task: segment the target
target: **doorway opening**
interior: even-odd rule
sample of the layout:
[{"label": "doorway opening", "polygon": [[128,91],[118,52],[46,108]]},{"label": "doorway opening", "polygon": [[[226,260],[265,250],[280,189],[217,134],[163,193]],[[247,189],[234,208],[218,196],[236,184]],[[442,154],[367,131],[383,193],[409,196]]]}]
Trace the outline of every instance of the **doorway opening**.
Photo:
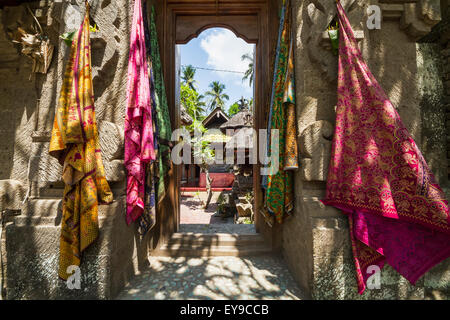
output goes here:
[{"label": "doorway opening", "polygon": [[254,110],[254,65],[256,44],[248,43],[227,28],[214,27],[205,30],[187,43],[177,45],[178,60],[179,110],[180,128],[186,129],[191,137],[191,161],[182,164],[179,184],[180,204],[179,231],[198,233],[233,233],[242,234],[255,233],[254,218],[254,197],[253,166],[250,162],[249,155],[252,151],[252,145]]}]

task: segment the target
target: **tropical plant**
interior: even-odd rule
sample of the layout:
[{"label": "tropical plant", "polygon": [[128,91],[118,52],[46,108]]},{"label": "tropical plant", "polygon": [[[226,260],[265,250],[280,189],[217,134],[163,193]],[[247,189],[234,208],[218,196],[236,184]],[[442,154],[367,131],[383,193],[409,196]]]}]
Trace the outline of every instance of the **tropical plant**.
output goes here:
[{"label": "tropical plant", "polygon": [[339,45],[339,27],[338,23],[336,19],[333,19],[330,23],[327,29],[331,44],[331,46],[333,54],[337,56],[338,55]]},{"label": "tropical plant", "polygon": [[195,88],[196,80],[193,78],[195,77],[196,69],[191,65],[186,65],[188,66],[184,66],[182,70],[182,74],[181,78],[184,84],[188,85],[191,89],[195,91],[197,89]]},{"label": "tropical plant", "polygon": [[210,165],[214,163],[215,157],[215,153],[211,146],[211,142],[207,140],[207,135],[204,134],[207,130],[200,121],[194,119],[193,124],[187,127],[191,131],[196,131],[203,134],[195,134],[191,140],[191,144],[193,148],[193,154],[196,161],[199,165],[200,169],[205,172],[206,178],[206,185],[207,197],[206,201],[204,205],[204,209],[207,209],[212,198],[212,190],[211,185],[212,179],[210,178],[209,171]]},{"label": "tropical plant", "polygon": [[200,120],[204,118],[205,108],[205,102],[201,101],[203,96],[200,95],[194,90],[186,84],[182,83],[180,90],[180,97],[181,103],[185,108],[187,113],[194,119]]},{"label": "tropical plant", "polygon": [[206,107],[206,102],[204,101],[205,97],[204,95],[198,95],[197,102],[198,108],[202,111],[197,119],[202,120],[206,117],[205,114],[207,106]]},{"label": "tropical plant", "polygon": [[242,61],[249,61],[248,68],[245,72],[243,77],[242,80],[243,81],[248,80],[249,82],[249,86],[251,87],[253,83],[254,77],[254,60],[253,56],[248,53],[245,54],[241,56],[241,58]]},{"label": "tropical plant", "polygon": [[231,117],[241,111],[246,110],[244,109],[250,110],[250,106],[253,102],[253,99],[252,99],[249,101],[243,97],[237,101],[230,106],[228,110],[228,115]]},{"label": "tropical plant", "polygon": [[218,81],[214,81],[208,86],[212,89],[211,90],[206,92],[205,95],[210,97],[210,101],[209,106],[210,110],[212,110],[217,107],[223,108],[225,104],[225,100],[229,100],[229,96],[227,94],[223,93],[226,87]]},{"label": "tropical plant", "polygon": [[[70,47],[73,41],[75,35],[77,31],[73,31],[71,32],[67,32],[60,35],[60,38],[64,40],[66,44],[66,45]],[[98,29],[96,24],[94,24],[94,26],[89,25],[90,32],[98,32]]]},{"label": "tropical plant", "polygon": [[229,107],[228,112],[227,111],[229,117],[231,117],[238,113],[240,111],[240,107],[238,103],[236,102],[234,103]]}]

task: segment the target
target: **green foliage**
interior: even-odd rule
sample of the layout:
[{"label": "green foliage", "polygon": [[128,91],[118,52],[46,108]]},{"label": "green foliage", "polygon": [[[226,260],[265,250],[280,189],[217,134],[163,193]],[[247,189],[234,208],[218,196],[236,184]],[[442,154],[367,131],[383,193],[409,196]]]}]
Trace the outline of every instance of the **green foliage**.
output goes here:
[{"label": "green foliage", "polygon": [[339,27],[338,22],[334,19],[330,24],[327,29],[329,36],[331,44],[333,54],[337,56],[338,55],[339,45]]},{"label": "green foliage", "polygon": [[253,191],[248,191],[245,195],[246,200],[250,203],[252,203],[254,198],[253,193]]},{"label": "green foliage", "polygon": [[227,94],[223,93],[226,87],[218,81],[214,81],[208,86],[212,89],[211,90],[206,92],[205,95],[210,97],[210,102],[209,106],[210,110],[212,110],[217,107],[223,108],[225,104],[225,100],[229,100],[229,96]]},{"label": "green foliage", "polygon": [[[64,40],[67,46],[71,46],[75,35],[77,31],[73,31],[71,32],[67,32],[61,35],[60,34],[60,38]],[[94,26],[89,26],[91,32],[97,32],[98,30],[96,23]]]},{"label": "green foliage", "polygon": [[249,81],[249,85],[251,88],[254,78],[254,61],[253,56],[252,56],[248,53],[241,56],[241,58],[242,61],[248,60],[249,61],[248,68],[245,72],[244,77],[243,75],[242,81],[248,80]]},{"label": "green foliage", "polygon": [[328,30],[328,33],[330,38],[332,49],[333,54],[337,56],[338,55],[339,45],[339,30]]},{"label": "green foliage", "polygon": [[205,109],[202,107],[206,104],[200,100],[202,96],[186,84],[181,84],[180,93],[181,104],[186,108],[186,112],[195,120],[204,118]]},{"label": "green foliage", "polygon": [[182,70],[183,75],[182,73],[181,79],[184,81],[182,82],[191,88],[191,89],[195,91],[196,90],[195,86],[196,80],[194,79],[196,71],[196,69],[191,65],[187,65],[189,66],[184,66]]},{"label": "green foliage", "polygon": [[218,212],[220,213],[224,212],[226,203],[226,200],[223,194],[224,193],[221,193],[218,198],[217,200],[218,208]]},{"label": "green foliage", "polygon": [[252,220],[250,218],[246,217],[243,219],[243,224],[253,224]]},{"label": "green foliage", "polygon": [[240,111],[240,107],[238,103],[236,102],[232,104],[229,108],[227,114],[228,112],[229,117],[231,117],[238,113]]},{"label": "green foliage", "polygon": [[250,111],[253,104],[253,97],[250,101],[242,97],[242,98],[231,105],[228,110],[228,114],[231,118],[233,116],[239,112],[244,110],[245,109],[249,110]]},{"label": "green foliage", "polygon": [[60,34],[60,38],[64,40],[66,44],[66,45],[70,47],[72,43],[74,36],[76,32],[77,31],[72,31],[74,32],[67,32],[61,35]]},{"label": "green foliage", "polygon": [[208,171],[209,165],[213,163],[215,156],[214,150],[210,146],[211,142],[207,138],[206,134],[207,130],[203,125],[201,121],[194,119],[193,124],[187,127],[188,130],[195,133],[195,131],[202,133],[202,135],[196,136],[194,133],[194,137],[190,140],[193,148],[193,154],[195,158],[200,159],[200,166],[204,172]]}]

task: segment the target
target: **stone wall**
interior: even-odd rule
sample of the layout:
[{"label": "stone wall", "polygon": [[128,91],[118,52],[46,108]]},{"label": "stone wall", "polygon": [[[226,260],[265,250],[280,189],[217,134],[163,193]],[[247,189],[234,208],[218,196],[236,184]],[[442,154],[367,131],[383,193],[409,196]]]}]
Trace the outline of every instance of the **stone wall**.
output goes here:
[{"label": "stone wall", "polygon": [[446,142],[447,148],[447,158],[449,159],[448,176],[450,180],[450,1],[446,0],[442,0],[441,3],[443,15],[443,20],[440,24],[439,37],[441,48],[441,52],[443,64],[442,72],[443,78],[445,91],[445,95],[444,100],[446,111],[446,124],[447,132],[446,136],[447,140]]},{"label": "stone wall", "polygon": [[[85,252],[81,270],[84,287],[82,291],[69,291],[56,274],[58,257],[63,185],[61,181],[61,165],[47,154],[55,111],[70,49],[59,36],[64,33],[78,30],[85,13],[84,0],[29,1],[29,6],[40,22],[46,35],[55,47],[51,64],[47,74],[31,74],[31,60],[20,53],[20,46],[12,42],[11,35],[19,27],[33,31],[33,19],[24,5],[4,7],[0,10],[0,116],[2,120],[0,124],[0,187],[6,187],[0,194],[0,209],[21,209],[19,216],[9,218],[1,240],[4,268],[6,272],[6,295],[7,299],[48,298],[113,298],[130,277],[144,268],[148,250],[149,237],[142,239],[136,235],[136,229],[125,224],[123,145],[123,127],[126,103],[127,70],[129,46],[129,34],[133,0],[94,1],[90,11],[91,25],[96,24],[99,31],[91,34],[93,79],[96,114],[99,130],[101,149],[107,177],[115,197],[114,203],[100,208],[101,238]],[[21,204],[28,190],[30,196],[28,202]]]},{"label": "stone wall", "polygon": [[[283,254],[294,276],[304,290],[316,299],[388,299],[443,298],[450,296],[450,269],[448,260],[427,273],[414,287],[388,266],[381,273],[381,290],[367,290],[363,296],[357,295],[354,265],[352,257],[347,218],[333,207],[325,207],[319,200],[325,197],[326,180],[335,120],[337,57],[331,53],[326,28],[336,15],[335,1],[294,1],[294,14],[296,42],[296,87],[298,127],[301,157],[301,168],[295,177],[296,191],[296,213],[283,227]],[[442,146],[445,142],[445,110],[442,100],[443,86],[439,71],[441,63],[438,44],[432,43],[421,43],[417,41],[430,32],[433,26],[441,20],[439,3],[435,1],[375,1],[341,0],[350,20],[366,62],[388,95],[439,181],[444,187],[447,183],[447,158]],[[383,18],[380,30],[369,30],[366,26],[367,15],[366,10],[369,4],[379,5],[382,10]]]}]

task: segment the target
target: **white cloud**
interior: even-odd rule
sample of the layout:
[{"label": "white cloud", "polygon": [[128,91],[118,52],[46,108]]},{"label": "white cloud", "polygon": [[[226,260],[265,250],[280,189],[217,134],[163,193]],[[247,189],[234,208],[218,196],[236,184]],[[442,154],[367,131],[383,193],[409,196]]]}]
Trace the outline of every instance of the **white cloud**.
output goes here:
[{"label": "white cloud", "polygon": [[[210,67],[214,69],[245,72],[248,67],[248,61],[242,61],[241,56],[247,53],[253,54],[254,46],[253,44],[249,44],[240,38],[236,37],[234,33],[227,29],[213,29],[206,32],[204,37],[200,43],[201,48],[207,53],[208,58],[206,63]],[[236,85],[243,85],[246,91],[251,92],[251,90],[248,86],[248,81],[242,82],[242,78],[243,74],[224,72],[216,72],[217,75],[223,79],[233,80]]]}]

